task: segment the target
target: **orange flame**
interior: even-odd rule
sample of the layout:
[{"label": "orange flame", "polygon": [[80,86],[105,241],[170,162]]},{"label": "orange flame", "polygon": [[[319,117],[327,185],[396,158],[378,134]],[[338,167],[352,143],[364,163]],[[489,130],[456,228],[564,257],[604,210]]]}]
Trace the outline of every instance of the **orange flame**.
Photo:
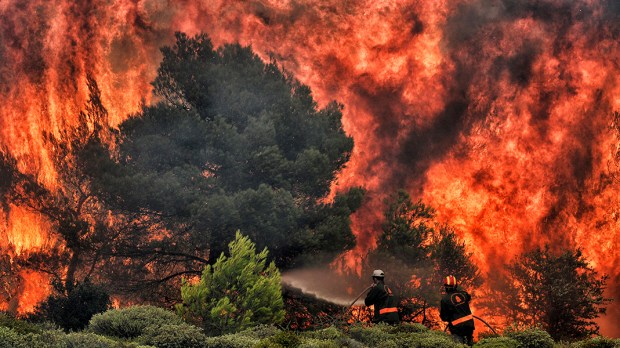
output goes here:
[{"label": "orange flame", "polygon": [[37,304],[41,302],[51,291],[51,286],[48,277],[44,274],[32,271],[23,271],[19,273],[23,279],[24,288],[19,293],[18,300],[20,313],[26,313],[33,312]]}]

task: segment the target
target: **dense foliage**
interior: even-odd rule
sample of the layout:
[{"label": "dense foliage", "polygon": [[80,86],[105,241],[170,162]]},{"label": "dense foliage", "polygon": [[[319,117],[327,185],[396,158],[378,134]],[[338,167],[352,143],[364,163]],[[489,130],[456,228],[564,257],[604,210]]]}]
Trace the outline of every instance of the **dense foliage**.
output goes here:
[{"label": "dense foliage", "polygon": [[111,306],[111,301],[107,292],[102,288],[87,280],[73,286],[69,289],[62,289],[56,294],[52,294],[48,298],[38,305],[32,318],[39,321],[51,321],[67,331],[75,331],[84,329],[94,315],[107,311]]},{"label": "dense foliage", "polygon": [[103,313],[93,316],[89,324],[89,330],[95,333],[107,336],[122,338],[135,338],[141,336],[151,327],[159,327],[163,325],[180,325],[184,323],[182,319],[172,312],[158,307],[146,305],[117,309],[113,309]]},{"label": "dense foliage", "polygon": [[[213,264],[238,229],[256,242],[259,248],[267,247],[279,267],[287,268],[308,260],[329,260],[355,244],[349,217],[362,203],[363,190],[357,188],[338,194],[328,204],[324,199],[336,174],[348,161],[353,145],[352,139],[344,134],[341,122],[341,104],[331,103],[320,109],[312,97],[310,89],[280,70],[275,62],[265,63],[247,47],[228,45],[215,50],[206,34],[191,38],[177,33],[175,46],[162,48],[163,59],[153,86],[161,101],[121,123],[113,157],[104,151],[90,151],[83,161],[94,178],[96,192],[113,211],[133,222],[122,234],[132,236],[120,241],[115,248],[118,258],[111,258],[106,266],[113,279],[126,278],[136,287],[160,284],[185,274],[199,274],[206,263]],[[171,293],[159,296],[174,297]]]},{"label": "dense foliage", "polygon": [[[396,326],[382,325],[359,325],[332,326],[325,329],[301,332],[284,330],[272,325],[260,325],[233,333],[214,337],[206,337],[201,328],[183,322],[170,311],[148,306],[140,306],[116,310],[110,310],[93,318],[88,330],[69,333],[39,325],[34,330],[18,331],[11,327],[33,326],[33,324],[15,324],[14,320],[0,321],[0,348],[134,348],[306,348],[368,348],[372,347],[451,348],[467,348],[454,342],[449,335],[439,330],[431,330],[421,324],[402,323]],[[504,336],[481,339],[474,347],[495,348],[525,348],[529,347],[544,348],[612,348],[620,346],[620,339],[613,339],[598,337],[572,343],[556,342],[545,331],[535,328],[529,328],[522,330],[508,330]],[[139,335],[119,335],[117,329],[105,333],[92,330],[97,326],[96,321],[114,321],[122,316],[122,325],[139,329]],[[154,317],[150,319],[144,314],[150,314]],[[10,328],[3,324],[8,323]]]},{"label": "dense foliage", "polygon": [[199,282],[195,284],[185,282],[181,289],[183,303],[177,307],[180,314],[191,320],[201,322],[206,331],[211,334],[219,334],[233,332],[255,325],[279,323],[284,319],[284,315],[280,273],[273,262],[267,264],[267,248],[257,254],[255,245],[250,239],[237,232],[236,239],[229,244],[229,256],[222,254],[213,266],[207,265],[204,270]]},{"label": "dense foliage", "polygon": [[523,253],[507,267],[509,273],[492,280],[492,292],[486,297],[497,299],[483,305],[503,313],[518,326],[529,326],[538,325],[557,340],[573,341],[586,338],[598,333],[599,327],[595,319],[606,312],[606,305],[611,301],[603,296],[608,276],[600,276],[589,264],[579,249],[554,252],[547,246]]},{"label": "dense foliage", "polygon": [[[17,273],[22,266],[46,272],[67,289],[87,278],[110,284],[110,289],[135,301],[155,299],[168,304],[178,301],[178,283],[182,275],[200,274],[205,264],[213,264],[238,229],[258,243],[259,248],[267,247],[279,267],[287,268],[306,261],[329,260],[355,244],[349,217],[362,203],[363,190],[357,188],[337,194],[331,202],[324,201],[336,174],[348,161],[353,145],[352,139],[344,134],[341,122],[341,105],[334,102],[319,109],[309,89],[281,70],[275,62],[265,63],[248,48],[230,44],[216,50],[205,34],[191,38],[178,33],[175,46],[162,48],[163,59],[153,86],[160,103],[147,107],[112,130],[108,128],[108,116],[95,80],[87,79],[90,97],[78,118],[80,123],[57,134],[48,134],[44,137],[57,173],[57,187],[45,187],[36,176],[26,174],[17,167],[15,159],[3,152],[0,159],[0,201],[8,212],[9,202],[27,207],[49,220],[52,232],[61,241],[42,252],[32,251],[19,263],[3,263],[3,272]],[[20,277],[2,277],[12,289],[19,285]]]}]

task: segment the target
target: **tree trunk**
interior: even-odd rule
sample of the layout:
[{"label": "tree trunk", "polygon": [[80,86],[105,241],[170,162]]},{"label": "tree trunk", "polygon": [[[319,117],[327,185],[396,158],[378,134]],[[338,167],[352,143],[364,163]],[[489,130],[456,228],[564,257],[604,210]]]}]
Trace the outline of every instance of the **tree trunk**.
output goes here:
[{"label": "tree trunk", "polygon": [[69,263],[67,270],[66,278],[65,283],[65,287],[67,294],[71,292],[75,285],[75,275],[79,264],[80,254],[80,250],[74,250]]}]

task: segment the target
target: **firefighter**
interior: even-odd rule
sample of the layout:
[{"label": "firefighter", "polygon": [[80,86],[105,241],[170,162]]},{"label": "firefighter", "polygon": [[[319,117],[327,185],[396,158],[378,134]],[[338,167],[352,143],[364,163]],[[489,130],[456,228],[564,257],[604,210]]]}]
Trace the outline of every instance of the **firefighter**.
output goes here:
[{"label": "firefighter", "polygon": [[444,286],[446,294],[441,298],[440,314],[440,318],[444,321],[448,322],[448,327],[454,340],[472,346],[473,343],[474,319],[469,305],[471,297],[466,291],[457,288],[457,281],[454,276],[450,275],[444,278]]},{"label": "firefighter", "polygon": [[398,301],[389,287],[384,284],[384,272],[381,270],[374,270],[372,275],[373,285],[365,299],[365,305],[367,306],[374,305],[374,315],[373,322],[375,323],[382,322],[394,325],[399,323],[400,320],[397,307]]}]

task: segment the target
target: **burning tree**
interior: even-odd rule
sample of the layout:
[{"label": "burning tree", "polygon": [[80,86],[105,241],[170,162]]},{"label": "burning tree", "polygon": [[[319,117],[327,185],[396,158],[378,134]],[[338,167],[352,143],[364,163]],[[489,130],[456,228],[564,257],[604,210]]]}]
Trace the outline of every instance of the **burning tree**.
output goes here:
[{"label": "burning tree", "polygon": [[[81,160],[93,158],[88,154],[110,140],[111,132],[107,127],[107,112],[101,102],[99,89],[93,78],[87,78],[87,84],[91,95],[84,111],[79,113],[80,123],[63,131],[58,135],[46,134],[45,139],[54,161],[58,179],[57,185],[52,187],[41,184],[36,176],[22,172],[18,167],[16,160],[7,155],[2,156],[0,170],[3,181],[2,199],[26,207],[47,219],[51,224],[56,242],[52,249],[5,255],[2,274],[15,276],[21,267],[50,275],[56,293],[51,295],[42,303],[37,306],[37,313],[32,315],[32,319],[50,320],[67,330],[79,330],[85,327],[92,316],[109,308],[110,300],[106,289],[92,283],[91,279],[101,280],[100,266],[104,260],[112,256],[114,245],[119,236],[117,228],[111,225],[108,211],[92,189],[92,177],[88,175],[87,164]],[[11,300],[12,294],[8,292],[7,300]],[[11,207],[5,204],[5,211]]]},{"label": "burning tree", "polygon": [[[281,71],[275,62],[265,63],[248,48],[230,44],[215,51],[206,34],[190,38],[183,34],[177,34],[175,46],[162,49],[163,59],[154,84],[156,94],[162,98],[162,103],[149,107],[120,125],[121,137],[117,144],[119,161],[99,170],[98,189],[116,211],[143,215],[160,233],[147,241],[160,254],[177,255],[176,261],[197,260],[199,264],[185,265],[185,271],[162,273],[161,279],[168,279],[186,272],[200,273],[204,263],[216,261],[210,256],[221,254],[238,229],[256,241],[259,247],[267,247],[279,266],[288,267],[305,254],[328,258],[354,246],[354,237],[349,226],[349,216],[361,203],[362,190],[356,189],[337,195],[332,204],[323,202],[337,171],[347,162],[353,145],[352,139],[344,134],[341,123],[341,106],[334,102],[319,110],[308,88]],[[150,258],[149,270],[158,270],[171,265],[176,260]]]},{"label": "burning tree", "polygon": [[479,271],[471,259],[471,254],[467,253],[464,243],[458,239],[453,229],[446,225],[441,225],[436,222],[434,209],[420,202],[413,202],[407,192],[400,190],[385,201],[386,207],[384,213],[385,219],[382,226],[383,233],[379,238],[376,249],[370,252],[367,257],[367,263],[371,269],[376,268],[384,269],[388,275],[386,281],[401,297],[404,306],[401,315],[410,320],[416,320],[428,325],[435,325],[439,321],[428,310],[439,306],[441,281],[448,273],[456,276],[460,283],[469,288],[480,283]]},{"label": "burning tree", "polygon": [[105,141],[107,135],[107,112],[101,103],[99,90],[95,81],[89,78],[87,82],[91,95],[85,110],[79,114],[80,125],[65,130],[58,135],[46,134],[45,138],[57,170],[57,187],[48,187],[40,183],[37,176],[20,171],[15,160],[7,155],[3,156],[2,167],[2,174],[4,178],[3,196],[5,200],[25,207],[43,216],[52,223],[54,236],[59,240],[50,250],[31,252],[15,258],[15,262],[25,267],[44,272],[52,276],[53,282],[61,293],[70,293],[76,284],[90,277],[95,270],[96,266],[108,252],[113,235],[108,223],[108,214],[97,197],[91,189],[91,178],[85,171],[80,159],[83,154],[91,150],[93,144]]},{"label": "burning tree", "polygon": [[598,333],[599,327],[595,320],[605,313],[607,304],[612,300],[603,296],[608,276],[600,276],[584,257],[580,249],[566,250],[560,253],[553,252],[548,245],[522,254],[507,267],[508,273],[502,278],[497,277],[491,280],[491,294],[486,297],[496,299],[482,304],[506,317],[518,326],[540,326],[556,340],[576,340],[586,338]]},{"label": "burning tree", "polygon": [[52,223],[58,243],[49,250],[30,252],[23,261],[29,267],[51,274],[60,291],[66,294],[85,279],[93,277],[113,283],[114,292],[128,294],[139,290],[152,300],[154,288],[162,290],[157,300],[170,303],[178,300],[178,283],[181,275],[199,275],[205,264],[216,262],[210,255],[219,255],[238,228],[256,240],[260,247],[269,247],[276,262],[288,267],[304,256],[328,258],[354,246],[354,237],[349,226],[349,215],[360,206],[363,191],[355,188],[343,194],[337,194],[331,204],[322,202],[336,173],[348,160],[353,144],[352,139],[344,134],[341,123],[341,106],[334,102],[319,111],[308,88],[281,71],[274,61],[266,65],[249,49],[234,44],[215,51],[205,34],[192,38],[178,33],[176,46],[163,48],[164,58],[154,85],[163,102],[147,108],[120,125],[118,135],[108,128],[107,112],[103,105],[97,83],[89,78],[90,99],[76,126],[58,132],[45,134],[45,140],[58,174],[57,187],[42,185],[33,174],[23,173],[9,154],[3,157],[1,174],[4,178],[2,190],[4,210],[8,212],[10,202],[30,209],[44,216]]}]

